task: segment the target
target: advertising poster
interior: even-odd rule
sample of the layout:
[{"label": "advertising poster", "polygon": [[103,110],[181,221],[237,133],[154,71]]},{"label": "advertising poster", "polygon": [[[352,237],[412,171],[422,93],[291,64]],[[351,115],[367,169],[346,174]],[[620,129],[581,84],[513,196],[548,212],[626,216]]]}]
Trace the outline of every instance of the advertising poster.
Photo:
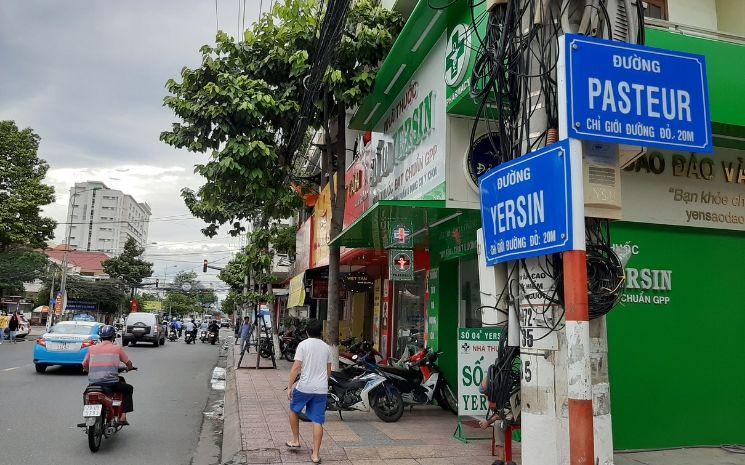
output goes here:
[{"label": "advertising poster", "polygon": [[458,328],[458,416],[463,417],[471,417],[482,418],[487,414],[488,406],[487,397],[479,392],[479,388],[488,372],[489,366],[494,363],[498,352],[498,342],[501,329],[497,328]]}]

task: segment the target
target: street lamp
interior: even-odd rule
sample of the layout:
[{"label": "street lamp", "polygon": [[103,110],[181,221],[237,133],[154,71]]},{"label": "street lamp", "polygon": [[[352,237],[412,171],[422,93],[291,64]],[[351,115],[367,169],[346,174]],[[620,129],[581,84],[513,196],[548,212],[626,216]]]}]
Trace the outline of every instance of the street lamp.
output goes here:
[{"label": "street lamp", "polygon": [[[103,187],[95,187],[79,191],[73,187],[73,194],[71,200],[71,204],[69,208],[70,212],[68,216],[68,226],[65,241],[65,247],[63,257],[60,284],[60,293],[64,303],[66,287],[68,252],[70,247],[70,237],[72,225],[72,219],[76,197],[80,194],[91,191],[101,190]],[[54,312],[50,312],[52,313],[50,320],[50,327],[54,322]]]}]

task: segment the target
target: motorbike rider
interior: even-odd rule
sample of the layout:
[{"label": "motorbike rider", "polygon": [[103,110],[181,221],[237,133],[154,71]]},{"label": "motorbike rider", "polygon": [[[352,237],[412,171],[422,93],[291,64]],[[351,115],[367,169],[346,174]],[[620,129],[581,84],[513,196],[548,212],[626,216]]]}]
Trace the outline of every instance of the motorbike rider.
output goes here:
[{"label": "motorbike rider", "polygon": [[122,347],[114,344],[116,333],[114,326],[104,325],[99,331],[101,343],[90,346],[83,362],[83,368],[88,374],[89,385],[96,385],[103,386],[114,392],[122,393],[123,397],[122,407],[123,411],[119,419],[121,424],[128,425],[125,414],[133,411],[133,386],[122,381],[118,373],[120,362],[125,364],[127,372],[134,368],[131,361]]},{"label": "motorbike rider", "polygon": [[182,335],[183,327],[183,323],[180,317],[176,320],[176,329],[178,332],[178,337],[180,338]]},{"label": "motorbike rider", "polygon": [[208,327],[208,332],[215,332],[217,336],[218,335],[220,330],[220,326],[218,324],[215,320],[212,320]]},{"label": "motorbike rider", "polygon": [[193,340],[196,340],[197,334],[196,335],[197,329],[197,328],[193,321],[190,318],[184,325],[184,330],[185,330],[187,334],[191,332],[193,336]]}]

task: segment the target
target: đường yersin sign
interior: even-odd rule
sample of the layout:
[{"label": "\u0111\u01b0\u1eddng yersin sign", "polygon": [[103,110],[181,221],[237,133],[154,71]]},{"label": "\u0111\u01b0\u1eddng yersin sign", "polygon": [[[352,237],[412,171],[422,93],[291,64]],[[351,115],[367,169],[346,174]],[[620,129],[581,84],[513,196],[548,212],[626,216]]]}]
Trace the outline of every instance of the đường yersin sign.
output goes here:
[{"label": "\u0111\u01b0\u1eddng yersin sign", "polygon": [[502,262],[544,255],[573,249],[572,183],[569,141],[564,140],[497,166],[479,179],[482,222],[486,263],[491,266]]},{"label": "\u0111\u01b0\u1eddng yersin sign", "polygon": [[713,149],[705,56],[697,55],[575,35],[567,34],[565,40],[568,135],[572,138],[704,153],[711,153]]}]

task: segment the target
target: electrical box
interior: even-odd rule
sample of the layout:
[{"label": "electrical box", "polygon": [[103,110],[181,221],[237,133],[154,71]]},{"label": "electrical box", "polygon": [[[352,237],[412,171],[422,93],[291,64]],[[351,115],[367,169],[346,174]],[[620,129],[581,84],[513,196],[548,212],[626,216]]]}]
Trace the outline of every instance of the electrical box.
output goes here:
[{"label": "electrical box", "polygon": [[589,217],[612,219],[620,219],[622,203],[621,198],[621,186],[619,162],[619,146],[614,144],[584,141],[583,146],[583,172],[585,215]]}]

